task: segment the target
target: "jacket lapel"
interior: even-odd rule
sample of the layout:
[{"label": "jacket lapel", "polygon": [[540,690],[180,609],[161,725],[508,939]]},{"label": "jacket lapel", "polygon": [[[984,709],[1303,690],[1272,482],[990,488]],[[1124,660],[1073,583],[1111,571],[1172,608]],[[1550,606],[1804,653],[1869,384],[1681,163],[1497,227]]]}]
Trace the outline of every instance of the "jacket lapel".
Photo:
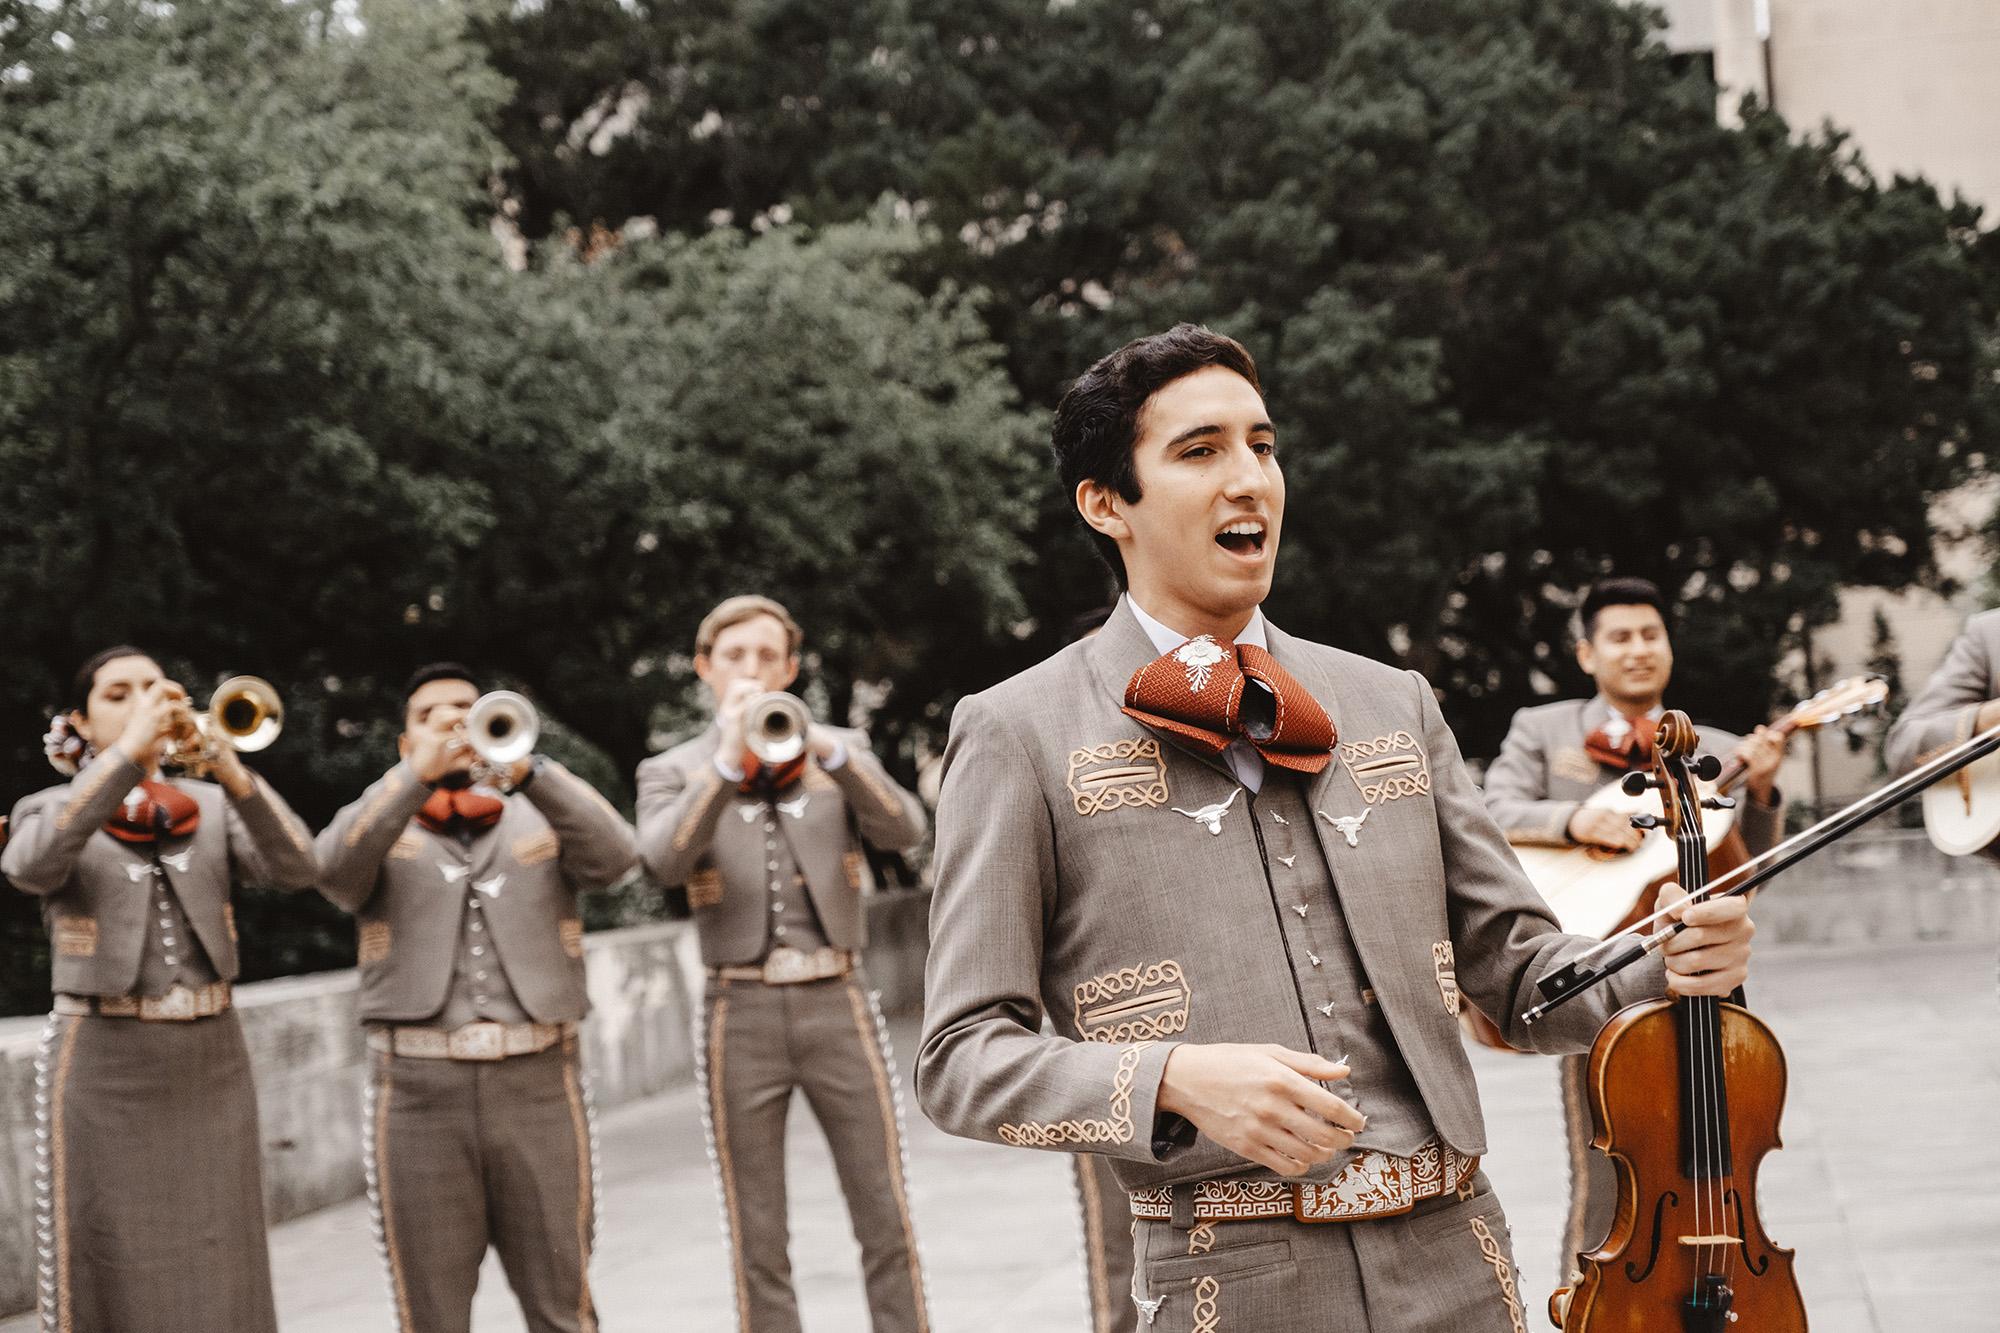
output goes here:
[{"label": "jacket lapel", "polygon": [[[1129,597],[1122,596],[1111,616],[1091,641],[1089,655],[1091,667],[1101,687],[1109,696],[1115,709],[1123,709],[1127,687],[1136,672],[1160,655],[1149,636],[1131,611]],[[1233,784],[1238,780],[1222,756],[1208,754],[1170,732],[1145,728],[1147,732],[1191,758],[1219,772]]]}]

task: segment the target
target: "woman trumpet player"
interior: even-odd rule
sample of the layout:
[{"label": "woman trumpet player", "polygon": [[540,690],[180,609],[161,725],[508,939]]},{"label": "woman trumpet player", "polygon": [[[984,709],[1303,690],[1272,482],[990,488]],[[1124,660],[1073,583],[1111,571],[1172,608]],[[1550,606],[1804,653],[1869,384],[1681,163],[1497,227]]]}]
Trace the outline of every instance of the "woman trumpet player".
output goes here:
[{"label": "woman trumpet player", "polygon": [[[77,673],[69,710],[53,719],[47,745],[52,764],[74,777],[18,803],[0,868],[14,888],[40,897],[50,941],[55,1002],[37,1063],[37,1183],[38,1305],[42,1329],[276,1332],[264,1220],[256,1101],[248,1055],[229,991],[239,965],[230,893],[238,882],[298,891],[312,886],[316,871],[309,831],[277,795],[246,768],[228,737],[242,719],[219,714],[274,709],[275,700],[218,701],[218,714],[201,727],[183,690],[139,649],[119,645],[93,656]],[[162,775],[168,758],[216,780]],[[265,742],[274,729],[268,718],[250,744]]]}]

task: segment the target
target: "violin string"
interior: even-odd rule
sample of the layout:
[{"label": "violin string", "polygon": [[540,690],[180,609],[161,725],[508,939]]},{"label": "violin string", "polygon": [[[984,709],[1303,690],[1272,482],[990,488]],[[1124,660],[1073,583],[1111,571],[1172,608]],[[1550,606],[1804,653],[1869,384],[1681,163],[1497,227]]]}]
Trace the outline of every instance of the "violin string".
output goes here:
[{"label": "violin string", "polygon": [[[1686,1127],[1692,1152],[1692,1168],[1696,1235],[1708,1235],[1707,1224],[1707,1094],[1702,1033],[1701,997],[1691,996],[1682,1000],[1682,1017],[1687,1050],[1681,1066],[1691,1083],[1687,1109],[1694,1122]],[[1694,868],[1697,847],[1705,864],[1705,840],[1698,827],[1698,807],[1691,809],[1685,784],[1677,786],[1675,795],[1680,807],[1679,832],[1679,878],[1686,880]],[[1705,1254],[1698,1245],[1694,1254],[1696,1277],[1691,1297],[1699,1294],[1699,1274],[1707,1267]]]}]

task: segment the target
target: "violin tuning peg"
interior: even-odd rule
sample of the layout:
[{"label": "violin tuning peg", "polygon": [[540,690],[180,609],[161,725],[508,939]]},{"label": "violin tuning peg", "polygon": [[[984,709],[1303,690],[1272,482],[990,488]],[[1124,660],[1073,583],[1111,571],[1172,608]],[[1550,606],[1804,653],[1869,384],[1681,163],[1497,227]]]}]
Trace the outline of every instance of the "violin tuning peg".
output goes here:
[{"label": "violin tuning peg", "polygon": [[1621,781],[1621,788],[1627,795],[1638,796],[1649,790],[1657,789],[1660,785],[1658,778],[1646,772],[1636,771],[1626,774]]},{"label": "violin tuning peg", "polygon": [[1630,822],[1631,826],[1638,829],[1649,830],[1660,827],[1664,822],[1660,816],[1649,814],[1639,814],[1631,817]]},{"label": "violin tuning peg", "polygon": [[1705,808],[1713,810],[1725,810],[1735,808],[1737,803],[1734,798],[1718,796],[1703,797],[1700,804]]},{"label": "violin tuning peg", "polygon": [[1711,754],[1704,754],[1697,757],[1689,767],[1694,776],[1703,781],[1714,781],[1721,773],[1721,761]]}]

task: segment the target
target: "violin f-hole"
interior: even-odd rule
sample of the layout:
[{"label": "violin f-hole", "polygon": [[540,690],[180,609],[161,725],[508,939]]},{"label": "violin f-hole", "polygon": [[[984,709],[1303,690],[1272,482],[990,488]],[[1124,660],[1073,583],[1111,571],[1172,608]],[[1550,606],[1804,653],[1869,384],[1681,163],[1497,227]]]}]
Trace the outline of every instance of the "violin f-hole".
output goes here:
[{"label": "violin f-hole", "polygon": [[1628,1280],[1636,1284],[1643,1282],[1651,1273],[1657,1262],[1662,1243],[1664,1215],[1666,1208],[1670,1206],[1678,1207],[1679,1201],[1675,1191],[1663,1191],[1657,1200],[1653,1219],[1651,1244],[1647,1261],[1643,1270],[1635,1271],[1636,1265],[1628,1260],[1625,1268]]},{"label": "violin f-hole", "polygon": [[1754,1259],[1749,1256],[1747,1240],[1749,1234],[1745,1225],[1743,1206],[1741,1192],[1732,1187],[1727,1193],[1727,1200],[1734,1210],[1736,1221],[1736,1235],[1745,1239],[1743,1254],[1746,1268],[1755,1276],[1763,1276],[1768,1268],[1770,1260],[1769,1253],[1762,1253]]}]

